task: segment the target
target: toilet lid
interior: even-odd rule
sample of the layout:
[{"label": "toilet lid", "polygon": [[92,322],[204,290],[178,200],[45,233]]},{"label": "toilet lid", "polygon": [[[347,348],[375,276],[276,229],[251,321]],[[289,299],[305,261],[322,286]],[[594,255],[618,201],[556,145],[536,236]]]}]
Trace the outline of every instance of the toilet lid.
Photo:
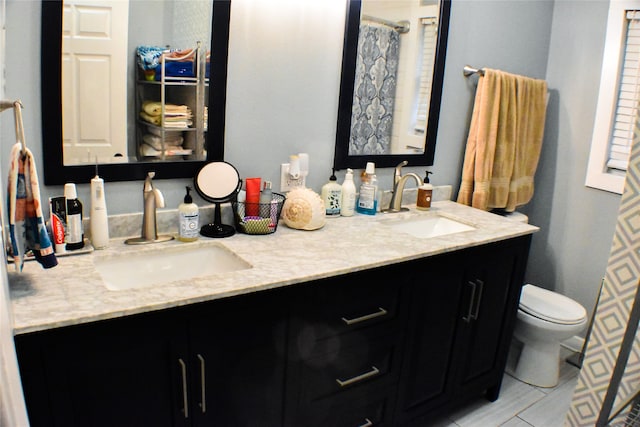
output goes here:
[{"label": "toilet lid", "polygon": [[530,284],[525,284],[522,289],[519,308],[526,313],[535,317],[551,322],[561,324],[577,324],[583,322],[586,317],[586,310],[577,302],[565,296]]}]

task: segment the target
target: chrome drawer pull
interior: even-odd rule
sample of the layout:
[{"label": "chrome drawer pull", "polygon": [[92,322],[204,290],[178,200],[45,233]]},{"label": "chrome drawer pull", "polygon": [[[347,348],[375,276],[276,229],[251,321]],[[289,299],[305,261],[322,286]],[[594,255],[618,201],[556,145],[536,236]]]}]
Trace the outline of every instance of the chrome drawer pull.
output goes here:
[{"label": "chrome drawer pull", "polygon": [[351,319],[348,319],[344,317],[342,317],[343,323],[344,321],[347,325],[351,325],[376,318],[385,315],[389,312],[380,306],[376,312],[359,317]]},{"label": "chrome drawer pull", "polygon": [[181,358],[178,359],[181,369],[182,378],[183,396],[183,407],[184,417],[186,420],[189,416],[188,404],[187,385],[186,365],[184,362]]},{"label": "chrome drawer pull", "polygon": [[365,418],[366,423],[359,426],[360,427],[370,427],[374,425],[372,421],[371,421],[367,418]]},{"label": "chrome drawer pull", "polygon": [[353,377],[349,379],[345,380],[336,379],[336,382],[342,387],[348,386],[374,376],[380,373],[379,369],[372,365],[372,370],[357,376]]},{"label": "chrome drawer pull", "polygon": [[478,318],[481,302],[483,295],[484,283],[482,280],[478,279],[476,281],[479,287],[479,290],[477,295],[475,307],[474,311],[471,317],[473,320],[477,320]]},{"label": "chrome drawer pull", "polygon": [[469,303],[468,311],[467,315],[463,317],[463,319],[466,323],[470,323],[470,321],[474,319],[473,314],[472,315],[475,298],[477,288],[477,284],[475,282],[469,281],[468,281],[467,285],[471,286],[471,297]]},{"label": "chrome drawer pull", "polygon": [[199,359],[200,363],[200,367],[201,379],[200,377],[201,385],[201,402],[200,404],[202,413],[206,413],[206,393],[205,360],[201,354],[197,354],[197,358]]}]

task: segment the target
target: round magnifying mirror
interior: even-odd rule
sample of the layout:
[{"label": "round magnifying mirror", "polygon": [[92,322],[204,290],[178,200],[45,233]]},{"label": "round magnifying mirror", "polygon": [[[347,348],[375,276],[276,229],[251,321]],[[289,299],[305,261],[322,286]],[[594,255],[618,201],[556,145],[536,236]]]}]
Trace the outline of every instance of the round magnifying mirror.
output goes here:
[{"label": "round magnifying mirror", "polygon": [[239,192],[242,185],[242,181],[236,168],[227,162],[212,162],[203,166],[197,173],[194,179],[194,183],[197,193],[204,199],[215,204],[214,219],[214,223],[208,224],[202,226],[200,232],[204,236],[218,238],[231,236],[236,233],[234,226],[222,224],[220,204],[234,200]]}]

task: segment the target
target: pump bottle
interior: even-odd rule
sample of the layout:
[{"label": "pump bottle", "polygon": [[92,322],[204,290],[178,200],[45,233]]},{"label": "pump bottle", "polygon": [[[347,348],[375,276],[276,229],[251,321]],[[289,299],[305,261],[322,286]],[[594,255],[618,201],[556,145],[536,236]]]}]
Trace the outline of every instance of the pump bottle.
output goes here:
[{"label": "pump bottle", "polygon": [[340,214],[343,216],[353,216],[355,211],[356,197],[356,189],[355,184],[353,180],[353,169],[347,169],[342,187],[341,209]]},{"label": "pump bottle", "polygon": [[191,187],[186,186],[186,194],[184,197],[183,202],[178,206],[179,216],[179,229],[178,240],[185,242],[189,242],[196,241],[199,236],[199,211],[198,206],[194,203],[190,194]]},{"label": "pump bottle", "polygon": [[342,186],[337,183],[337,179],[335,175],[335,169],[328,181],[321,189],[321,196],[324,203],[326,216],[331,217],[339,216],[341,211]]}]

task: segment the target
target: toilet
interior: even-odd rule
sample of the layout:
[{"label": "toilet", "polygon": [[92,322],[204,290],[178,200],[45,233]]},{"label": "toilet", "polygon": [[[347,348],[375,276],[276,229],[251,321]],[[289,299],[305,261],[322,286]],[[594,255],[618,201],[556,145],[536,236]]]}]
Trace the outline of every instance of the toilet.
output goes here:
[{"label": "toilet", "polygon": [[520,380],[529,384],[542,387],[554,387],[558,384],[560,355],[560,343],[582,331],[587,322],[587,313],[582,305],[567,297],[531,284],[525,284],[522,289],[514,334],[515,338],[523,344],[522,350],[516,363],[513,375]]}]

